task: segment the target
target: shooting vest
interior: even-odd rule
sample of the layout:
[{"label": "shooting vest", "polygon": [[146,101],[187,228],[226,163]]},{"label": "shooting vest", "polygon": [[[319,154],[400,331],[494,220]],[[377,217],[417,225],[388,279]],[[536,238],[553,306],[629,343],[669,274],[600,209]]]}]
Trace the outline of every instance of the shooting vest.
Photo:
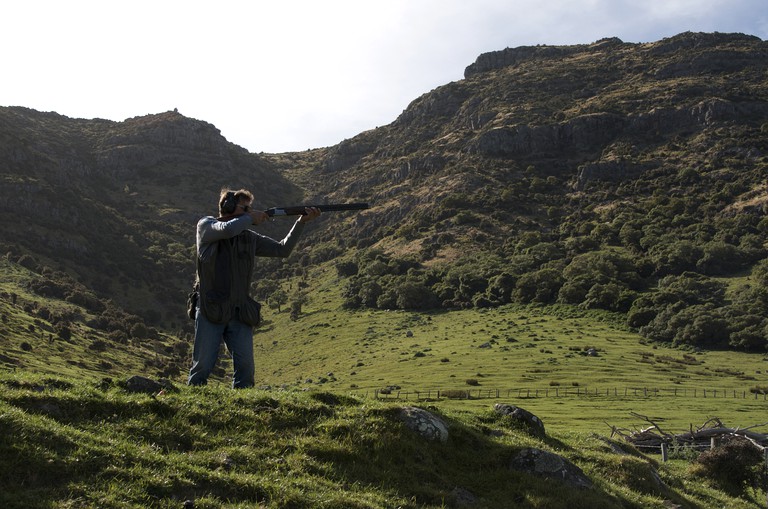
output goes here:
[{"label": "shooting vest", "polygon": [[213,246],[211,256],[203,262],[200,256],[197,257],[197,274],[199,285],[199,300],[200,310],[209,321],[219,324],[225,324],[234,318],[252,326],[259,326],[261,305],[250,297],[249,288],[254,264],[256,236],[252,232],[246,231],[234,237],[219,241]]}]

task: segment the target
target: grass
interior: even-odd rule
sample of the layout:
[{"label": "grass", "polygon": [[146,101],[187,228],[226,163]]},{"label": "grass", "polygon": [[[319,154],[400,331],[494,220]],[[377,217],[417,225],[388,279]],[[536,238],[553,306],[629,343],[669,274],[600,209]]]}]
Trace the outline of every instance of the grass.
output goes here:
[{"label": "grass", "polygon": [[[483,409],[492,404],[497,390],[504,401],[513,401],[535,413],[552,429],[592,432],[604,429],[607,423],[621,427],[640,425],[630,412],[652,416],[673,429],[689,429],[716,415],[727,424],[745,426],[764,422],[768,402],[763,394],[749,392],[754,388],[768,386],[768,356],[728,351],[696,351],[649,343],[623,325],[621,315],[562,307],[508,306],[492,309],[426,313],[399,311],[344,311],[339,308],[340,281],[327,274],[325,286],[313,295],[300,320],[291,321],[286,312],[268,311],[268,323],[256,334],[257,384],[275,387],[317,388],[371,396],[384,387],[398,387],[392,394],[411,399],[435,397],[438,390],[486,395],[468,400],[444,399],[429,402],[440,407]],[[585,355],[590,347],[596,350],[597,356]]]},{"label": "grass", "polygon": [[[94,383],[41,376],[0,376],[0,504],[4,507],[46,508],[50,507],[105,508],[145,507],[178,508],[188,499],[197,508],[301,508],[456,507],[457,493],[470,493],[477,507],[572,508],[664,507],[667,500],[685,507],[757,507],[762,494],[751,490],[738,497],[727,495],[691,473],[686,462],[675,461],[661,465],[626,446],[628,456],[611,453],[604,438],[590,433],[550,433],[543,439],[525,434],[491,411],[428,408],[449,423],[450,435],[446,443],[425,441],[403,425],[398,416],[401,404],[339,395],[335,392],[252,389],[237,391],[222,387],[188,388],[152,395],[127,393],[119,383]],[[523,447],[535,447],[561,454],[582,468],[596,485],[590,490],[580,490],[509,469],[510,458]],[[656,471],[668,488],[652,480]]]},{"label": "grass", "polygon": [[[656,455],[616,455],[605,445],[612,426],[636,430],[648,424],[631,413],[646,415],[670,432],[681,432],[717,416],[727,425],[745,427],[764,423],[768,400],[750,393],[753,387],[768,387],[768,366],[765,355],[675,349],[647,343],[623,326],[619,316],[564,307],[507,306],[495,309],[428,313],[341,310],[340,301],[342,283],[327,271],[297,321],[290,320],[288,312],[267,311],[266,322],[256,333],[257,388],[238,392],[228,388],[231,360],[221,357],[221,370],[204,389],[184,387],[184,373],[170,377],[180,391],[154,395],[128,394],[119,382],[131,374],[159,377],[151,360],[168,354],[179,338],[112,344],[103,353],[89,350],[88,345],[100,335],[79,323],[69,341],[47,341],[39,335],[52,325],[27,314],[6,296],[12,292],[26,303],[36,297],[24,292],[24,273],[14,274],[3,284],[0,388],[0,506],[36,508],[180,507],[189,499],[199,508],[281,507],[410,508],[455,507],[462,493],[471,493],[478,507],[665,507],[666,501],[686,507],[758,508],[765,495],[749,488],[735,495],[692,473],[689,454],[661,465]],[[529,445],[561,454],[582,468],[596,486],[586,493],[508,469],[511,456]],[[398,408],[414,404],[441,415],[451,426],[448,444],[426,443],[407,430],[398,419]],[[544,420],[547,438],[533,438],[493,413],[494,403],[518,404]],[[37,298],[41,304],[83,314],[75,305]],[[375,392],[390,385],[402,399],[375,399]],[[437,390],[476,393],[468,400],[437,396]],[[654,482],[656,472],[668,488]]]},{"label": "grass", "polygon": [[[493,309],[424,313],[401,311],[345,311],[340,306],[343,283],[331,270],[314,269],[313,279],[321,282],[298,320],[290,320],[288,311],[265,310],[266,322],[255,334],[257,386],[314,389],[371,398],[384,387],[395,387],[390,397],[426,400],[439,408],[482,410],[497,402],[513,402],[539,415],[549,430],[599,432],[609,425],[628,428],[645,425],[630,413],[646,415],[674,430],[697,426],[714,416],[733,426],[749,426],[764,422],[767,403],[764,394],[752,394],[751,389],[768,387],[768,356],[737,352],[684,350],[647,342],[623,325],[621,315],[563,307],[507,306]],[[173,361],[183,369],[170,378],[182,385],[189,356],[191,339],[164,335],[156,340],[133,340],[120,345],[76,321],[70,341],[45,339],[55,330],[49,322],[26,314],[23,303],[33,302],[59,312],[87,316],[86,312],[69,303],[47,299],[24,292],[25,276],[16,264],[10,264],[7,282],[0,285],[2,292],[18,294],[18,304],[0,297],[3,319],[0,325],[0,370],[39,373],[92,379],[132,375],[161,376],[160,368]],[[231,361],[224,355],[212,383],[228,387]],[[472,399],[436,398],[437,393],[470,393]],[[103,352],[88,348],[97,338],[109,345]],[[597,356],[585,355],[593,348]],[[298,286],[295,280],[285,286]]]}]

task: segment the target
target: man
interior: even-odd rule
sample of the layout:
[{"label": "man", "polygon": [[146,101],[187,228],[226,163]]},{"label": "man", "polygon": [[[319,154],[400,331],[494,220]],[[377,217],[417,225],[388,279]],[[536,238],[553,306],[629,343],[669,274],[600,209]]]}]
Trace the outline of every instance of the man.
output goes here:
[{"label": "man", "polygon": [[250,191],[243,189],[237,191],[225,189],[221,193],[219,203],[219,218],[206,216],[198,221],[196,238],[197,254],[197,279],[199,286],[198,306],[195,318],[195,337],[192,366],[188,378],[188,385],[204,385],[216,363],[221,342],[225,343],[232,356],[234,365],[233,388],[245,388],[254,386],[253,327],[258,325],[260,320],[260,305],[249,296],[249,289],[256,256],[286,257],[293,251],[306,223],[321,215],[317,208],[306,208],[306,215],[301,215],[286,236],[280,242],[250,230],[248,226],[261,224],[270,217],[264,212],[252,209],[253,196]]}]

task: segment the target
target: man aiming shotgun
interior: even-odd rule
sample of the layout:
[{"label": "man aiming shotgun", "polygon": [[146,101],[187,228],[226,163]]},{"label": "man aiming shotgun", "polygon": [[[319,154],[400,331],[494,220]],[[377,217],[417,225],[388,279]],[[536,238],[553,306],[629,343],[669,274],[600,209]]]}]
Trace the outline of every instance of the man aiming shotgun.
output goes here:
[{"label": "man aiming shotgun", "polygon": [[[223,189],[219,201],[219,217],[205,216],[198,221],[196,235],[196,287],[197,301],[190,310],[195,320],[195,336],[192,364],[188,379],[188,385],[204,385],[216,363],[221,342],[225,343],[233,358],[234,370],[232,386],[236,388],[245,388],[254,386],[253,327],[260,323],[260,305],[249,296],[249,289],[256,256],[275,257],[287,257],[294,249],[307,223],[317,218],[323,210],[356,210],[367,208],[367,204],[330,205],[277,208],[261,211],[252,209],[253,194],[246,189],[235,190]],[[249,226],[261,224],[276,215],[299,215],[298,219],[284,238],[278,241],[250,230]]]}]

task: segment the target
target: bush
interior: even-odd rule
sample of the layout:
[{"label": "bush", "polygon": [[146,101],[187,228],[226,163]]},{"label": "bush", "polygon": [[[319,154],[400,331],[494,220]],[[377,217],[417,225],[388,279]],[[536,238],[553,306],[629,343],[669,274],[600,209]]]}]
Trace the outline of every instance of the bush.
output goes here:
[{"label": "bush", "polygon": [[338,276],[343,277],[348,277],[353,276],[357,274],[359,270],[358,264],[352,261],[341,261],[337,262],[335,266]]},{"label": "bush", "polygon": [[718,484],[722,489],[731,493],[742,493],[745,487],[751,487],[756,488],[760,486],[763,456],[762,452],[754,445],[746,439],[734,439],[721,446],[702,453],[694,463],[692,467],[693,474],[710,479]]}]

